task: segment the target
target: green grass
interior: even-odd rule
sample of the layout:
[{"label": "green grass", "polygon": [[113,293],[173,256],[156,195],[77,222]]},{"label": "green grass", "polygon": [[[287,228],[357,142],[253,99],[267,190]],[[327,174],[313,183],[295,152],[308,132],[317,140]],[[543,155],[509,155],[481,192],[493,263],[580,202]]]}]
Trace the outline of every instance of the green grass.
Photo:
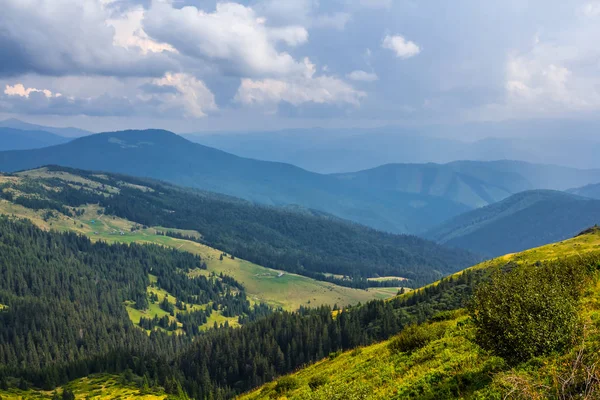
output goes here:
[{"label": "green grass", "polygon": [[[106,400],[111,399],[116,399],[127,400],[131,399],[152,400],[163,400],[169,397],[160,390],[151,390],[151,393],[142,393],[138,387],[132,384],[126,384],[120,383],[119,376],[99,374],[100,375],[93,375],[73,381],[63,387],[57,388],[57,392],[61,394],[64,388],[68,388],[74,392],[76,399]],[[30,399],[34,400],[51,399],[54,391],[42,391],[30,390],[24,391],[16,389],[11,389],[7,391],[0,390],[0,398],[4,400],[21,400]]]},{"label": "green grass", "polygon": [[[392,345],[394,338],[377,344],[345,352],[336,357],[329,357],[283,378],[267,384],[241,396],[240,399],[250,400],[265,399],[311,400],[360,399],[505,399],[545,399],[557,391],[557,382],[570,377],[572,365],[577,358],[580,342],[592,354],[596,354],[595,362],[600,362],[600,281],[597,275],[586,291],[579,312],[586,332],[573,347],[564,354],[555,354],[535,359],[527,363],[511,368],[502,359],[484,350],[475,343],[475,328],[465,310],[458,310],[446,321],[434,322],[423,328],[425,332],[442,331],[441,336],[436,336],[411,351],[402,352]],[[592,252],[600,254],[600,231],[516,254],[509,255],[477,265],[472,268],[494,268],[512,261],[520,264],[531,263]],[[600,374],[593,371],[599,379]]]},{"label": "green grass", "polygon": [[[518,265],[531,263],[539,261],[549,261],[567,257],[581,255],[592,252],[600,251],[600,230],[592,230],[590,233],[562,241],[530,249],[517,253],[512,253],[489,260],[453,274],[453,276],[459,276],[468,270],[477,269],[491,269],[500,267],[510,262],[514,263]],[[407,293],[403,296],[410,296],[419,290],[427,287],[438,285],[438,281],[410,293]]]}]

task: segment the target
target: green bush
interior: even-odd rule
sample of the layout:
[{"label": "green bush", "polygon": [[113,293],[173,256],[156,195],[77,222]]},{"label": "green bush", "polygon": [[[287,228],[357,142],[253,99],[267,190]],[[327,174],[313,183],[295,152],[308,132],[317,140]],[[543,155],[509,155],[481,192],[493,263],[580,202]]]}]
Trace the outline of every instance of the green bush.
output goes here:
[{"label": "green bush", "polygon": [[294,377],[290,376],[286,376],[279,379],[275,387],[275,391],[280,394],[282,394],[295,389],[299,387],[299,383],[297,379]]},{"label": "green bush", "polygon": [[320,387],[321,386],[325,385],[328,381],[328,377],[327,377],[323,375],[316,375],[318,376],[314,376],[309,379],[308,385],[313,391]]},{"label": "green bush", "polygon": [[492,276],[490,281],[479,286],[470,305],[470,313],[476,327],[476,340],[483,348],[491,350],[513,364],[561,350],[572,342],[579,328],[578,306],[579,298],[587,278],[586,269],[584,260],[569,259],[555,262],[517,267],[508,272],[497,271]]},{"label": "green bush", "polygon": [[441,338],[444,334],[447,328],[447,324],[436,323],[436,324],[409,325],[390,341],[389,348],[394,352],[412,352],[425,346],[430,342]]}]

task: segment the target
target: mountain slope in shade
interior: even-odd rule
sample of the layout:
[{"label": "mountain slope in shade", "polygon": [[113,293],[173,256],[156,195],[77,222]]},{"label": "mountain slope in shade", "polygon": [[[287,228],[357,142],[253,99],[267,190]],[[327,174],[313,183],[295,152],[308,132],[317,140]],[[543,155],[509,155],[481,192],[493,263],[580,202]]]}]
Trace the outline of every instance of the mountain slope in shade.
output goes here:
[{"label": "mountain slope in shade", "polygon": [[158,130],[128,131],[97,134],[75,140],[66,144],[43,149],[0,153],[0,171],[16,171],[52,164],[91,170],[99,170],[158,179],[181,185],[222,193],[269,205],[288,205],[293,204],[330,213],[336,216],[389,232],[404,233],[416,232],[434,226],[451,217],[469,210],[467,206],[435,196],[384,190],[367,191],[353,187],[333,177],[309,172],[289,164],[260,161],[235,156],[219,150],[196,144],[170,132]]},{"label": "mountain slope in shade", "polygon": [[596,199],[600,199],[600,183],[596,184],[592,184],[584,186],[579,188],[569,189],[568,192],[577,195],[590,198]]},{"label": "mountain slope in shade", "polygon": [[0,151],[33,149],[51,146],[65,143],[69,141],[67,138],[43,131],[29,131],[10,128],[0,128]]},{"label": "mountain slope in shade", "polygon": [[70,127],[54,127],[32,124],[16,119],[8,119],[6,120],[0,121],[0,127],[24,130],[37,131],[43,131],[70,138],[86,136],[92,134],[92,132],[78,128]]},{"label": "mountain slope in shade", "polygon": [[371,169],[356,172],[331,175],[364,190],[379,190],[415,193],[437,196],[475,208],[485,206],[504,199],[518,192],[534,189],[547,189],[562,190],[573,186],[574,182],[593,182],[600,178],[600,170],[585,170],[549,165],[531,164],[522,161],[459,161],[446,164],[390,164]]},{"label": "mountain slope in shade", "polygon": [[587,227],[600,223],[600,201],[586,198],[558,191],[542,190],[534,190],[516,194],[502,201],[458,216],[427,232],[424,236],[440,243],[466,249],[490,256],[495,256],[511,253],[557,241],[573,236]]}]

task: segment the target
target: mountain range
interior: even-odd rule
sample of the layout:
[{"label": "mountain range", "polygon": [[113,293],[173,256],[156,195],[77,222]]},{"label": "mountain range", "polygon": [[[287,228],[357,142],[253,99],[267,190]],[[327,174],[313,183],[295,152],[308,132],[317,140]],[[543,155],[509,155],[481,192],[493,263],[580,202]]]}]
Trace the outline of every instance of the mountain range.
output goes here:
[{"label": "mountain range", "polygon": [[26,131],[17,129],[0,127],[0,151],[11,150],[19,150],[32,149],[46,147],[68,142],[70,139],[44,131]]},{"label": "mountain range", "polygon": [[590,226],[600,223],[600,201],[563,192],[548,190],[534,190],[519,193],[497,203],[471,211],[456,217],[429,231],[423,235],[442,244],[467,249],[488,256],[497,256],[543,245],[549,243],[563,240],[573,236]]},{"label": "mountain range", "polygon": [[504,199],[513,194],[526,190],[541,189],[564,190],[574,186],[600,181],[600,170],[586,170],[549,165],[504,160],[484,162],[476,161],[458,161],[445,164],[390,164],[371,169],[350,173],[336,174],[332,175],[362,190],[392,191],[425,194],[436,196],[464,204],[472,208],[482,207]]},{"label": "mountain range", "polygon": [[541,189],[562,189],[600,182],[600,170],[581,170],[572,168],[507,161],[488,162],[466,161],[443,164],[395,164],[353,173],[328,175],[311,172],[289,164],[255,160],[237,156],[212,148],[191,142],[171,132],[159,130],[110,132],[86,136],[61,145],[31,150],[0,152],[0,170],[9,172],[53,164],[83,169],[113,172],[158,179],[181,185],[225,194],[268,205],[298,207],[318,210],[388,232],[403,233],[419,233],[431,229],[449,219],[478,207],[488,205],[524,190]]},{"label": "mountain range", "polygon": [[[509,121],[490,123],[481,122],[439,126],[433,125],[419,127],[403,126],[394,126],[364,129],[327,129],[315,128],[262,132],[220,132],[188,134],[183,136],[193,141],[241,156],[271,161],[288,162],[311,171],[326,173],[338,173],[367,169],[390,163],[446,163],[458,160],[488,161],[506,159],[583,168],[600,168],[600,159],[596,156],[600,151],[600,141],[590,133],[597,131],[599,124],[595,121],[549,120],[532,121]],[[564,138],[563,132],[569,132],[569,138]]]},{"label": "mountain range", "polygon": [[21,130],[26,131],[41,131],[50,133],[68,138],[86,136],[94,133],[83,129],[72,127],[56,127],[46,126],[28,123],[17,119],[12,118],[0,121],[0,128],[9,128]]},{"label": "mountain range", "polygon": [[52,164],[91,170],[125,173],[131,175],[158,179],[181,185],[227,194],[259,203],[271,205],[297,205],[307,208],[320,210],[337,216],[385,231],[401,233],[412,232],[434,226],[450,217],[469,210],[468,206],[435,196],[391,191],[364,191],[353,187],[334,177],[310,172],[289,164],[253,160],[232,155],[219,150],[196,144],[167,131],[151,130],[147,131],[127,131],[97,134],[77,139],[65,144],[41,149],[21,151],[0,152],[0,170],[10,172]]},{"label": "mountain range", "polygon": [[600,199],[600,183],[595,183],[597,184],[592,184],[586,185],[582,187],[571,189],[568,190],[568,192],[574,194],[595,199]]}]

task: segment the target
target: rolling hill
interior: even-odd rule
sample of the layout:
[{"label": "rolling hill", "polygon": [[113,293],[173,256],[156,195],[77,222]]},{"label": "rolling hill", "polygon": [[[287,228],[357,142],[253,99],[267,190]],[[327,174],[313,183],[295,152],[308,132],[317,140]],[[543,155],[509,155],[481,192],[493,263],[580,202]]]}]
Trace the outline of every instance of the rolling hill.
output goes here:
[{"label": "rolling hill", "polygon": [[432,227],[453,216],[468,211],[470,207],[440,197],[424,194],[382,190],[366,191],[352,186],[334,177],[310,172],[289,164],[260,161],[239,157],[211,148],[190,142],[182,137],[166,131],[151,130],[147,131],[127,131],[97,134],[74,140],[66,144],[36,150],[0,152],[0,171],[12,172],[52,164],[84,169],[105,171],[158,179],[185,186],[193,187],[238,197],[259,203],[276,206],[293,204],[322,211],[384,231],[400,233],[411,233]]},{"label": "rolling hill", "polygon": [[0,128],[0,151],[13,150],[19,150],[34,149],[46,147],[65,143],[69,141],[67,138],[44,131],[36,131],[22,130],[10,128]]},{"label": "rolling hill", "polygon": [[458,161],[445,164],[390,164],[371,169],[356,172],[331,175],[341,180],[364,190],[379,191],[394,191],[436,196],[475,208],[484,206],[494,203],[521,191],[536,189],[544,189],[563,190],[576,185],[594,182],[600,178],[600,170],[584,170],[550,165],[532,164],[524,162],[507,161]]},{"label": "rolling hill", "polygon": [[600,183],[596,184],[594,184],[586,185],[582,187],[571,189],[568,190],[569,193],[585,197],[596,199],[600,199]]},{"label": "rolling hill", "polygon": [[542,190],[521,192],[497,203],[463,214],[427,232],[424,236],[443,244],[467,249],[490,256],[494,256],[515,252],[568,238],[587,227],[600,222],[600,201],[558,191]]},{"label": "rolling hill", "polygon": [[[95,204],[99,213],[103,213],[145,226],[194,231],[201,235],[200,243],[263,266],[355,287],[366,287],[365,277],[394,276],[410,279],[406,285],[419,286],[472,264],[478,258],[466,251],[450,249],[413,236],[388,234],[319,213],[310,213],[257,205],[237,199],[211,193],[182,188],[151,180],[57,167],[48,167],[5,177],[0,194],[5,200],[20,206],[37,210],[50,209],[67,216],[70,212],[66,207],[80,207],[87,204]],[[351,280],[329,277],[328,274],[355,277]]]}]

